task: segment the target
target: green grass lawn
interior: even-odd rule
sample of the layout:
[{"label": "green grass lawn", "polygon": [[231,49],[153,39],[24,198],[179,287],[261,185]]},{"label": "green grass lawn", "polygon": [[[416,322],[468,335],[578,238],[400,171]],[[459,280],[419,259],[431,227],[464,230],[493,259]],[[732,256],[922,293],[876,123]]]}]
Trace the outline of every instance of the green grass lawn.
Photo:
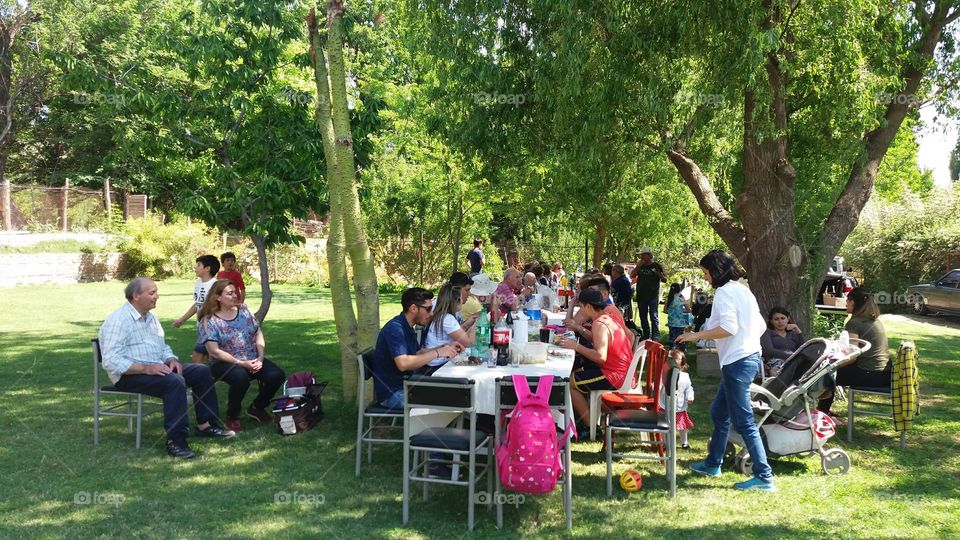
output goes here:
[{"label": "green grass lawn", "polygon": [[[401,453],[396,446],[375,448],[373,465],[364,465],[362,479],[353,478],[356,403],[340,400],[339,359],[328,290],[279,285],[265,328],[269,356],[287,371],[310,370],[332,383],[324,399],[328,417],[311,433],[282,438],[269,426],[257,427],[245,421],[246,431],[224,442],[190,439],[199,459],[177,462],[165,456],[161,415],[150,416],[144,426],[144,448],[137,451],[123,419],[105,419],[98,448],[92,446],[90,341],[105,316],[122,303],[122,284],[116,282],[62,286],[34,286],[0,290],[0,364],[5,375],[0,396],[0,460],[4,465],[0,485],[0,537],[123,537],[442,538],[467,536],[465,489],[433,488],[429,502],[413,501],[409,526],[401,526]],[[743,477],[727,466],[721,479],[693,476],[685,465],[703,457],[711,425],[707,412],[717,381],[694,377],[697,399],[690,413],[696,427],[691,434],[692,451],[681,451],[677,500],[669,500],[662,466],[633,463],[644,475],[643,491],[631,495],[618,490],[612,499],[605,496],[605,469],[599,443],[574,443],[574,537],[688,537],[695,538],[960,537],[960,354],[960,328],[933,317],[917,322],[896,316],[885,320],[892,348],[903,338],[914,338],[921,352],[922,409],[906,449],[898,449],[890,420],[875,418],[859,420],[854,444],[846,444],[843,425],[829,444],[848,450],[855,466],[846,477],[824,477],[817,458],[784,458],[772,461],[780,493],[737,493],[730,485]],[[548,496],[528,496],[521,506],[505,508],[505,529],[497,531],[493,515],[478,507],[476,537],[566,536],[559,490]],[[192,281],[161,282],[157,315],[167,329],[167,339],[181,358],[188,357],[196,333],[193,322],[174,330],[168,324],[188,308],[192,298]],[[384,296],[381,321],[399,311],[397,296]],[[298,504],[277,503],[278,494],[297,495]],[[223,410],[227,387],[217,385]],[[615,464],[617,475],[629,465]]]}]

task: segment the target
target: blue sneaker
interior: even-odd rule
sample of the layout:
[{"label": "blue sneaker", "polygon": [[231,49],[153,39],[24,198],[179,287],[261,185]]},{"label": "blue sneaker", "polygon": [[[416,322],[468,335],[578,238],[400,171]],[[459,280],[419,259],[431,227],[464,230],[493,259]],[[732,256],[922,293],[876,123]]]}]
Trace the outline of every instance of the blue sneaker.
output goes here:
[{"label": "blue sneaker", "polygon": [[741,490],[757,490],[771,492],[775,492],[778,490],[772,480],[764,480],[757,477],[753,477],[745,481],[735,483],[734,487]]},{"label": "blue sneaker", "polygon": [[721,467],[713,467],[706,465],[705,461],[701,461],[690,465],[690,469],[699,474],[711,477],[721,477]]}]

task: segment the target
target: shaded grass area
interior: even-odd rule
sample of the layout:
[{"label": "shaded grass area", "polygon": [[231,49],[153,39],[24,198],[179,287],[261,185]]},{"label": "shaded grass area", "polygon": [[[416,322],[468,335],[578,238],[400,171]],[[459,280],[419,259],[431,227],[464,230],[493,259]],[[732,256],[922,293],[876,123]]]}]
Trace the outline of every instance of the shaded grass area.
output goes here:
[{"label": "shaded grass area", "polygon": [[[122,284],[114,282],[63,286],[35,286],[0,290],[0,360],[5,376],[0,387],[0,455],[5,471],[0,480],[0,537],[227,537],[442,538],[467,536],[465,489],[433,488],[428,502],[413,501],[409,527],[401,526],[401,456],[396,446],[376,446],[373,465],[364,464],[362,479],[353,478],[356,403],[340,400],[339,358],[328,290],[279,285],[265,327],[269,356],[287,371],[310,370],[331,384],[324,401],[328,417],[312,432],[292,437],[279,437],[272,428],[244,420],[246,430],[230,441],[190,440],[200,458],[189,462],[173,461],[163,453],[162,419],[158,413],[144,423],[144,448],[137,451],[123,419],[105,419],[98,448],[92,447],[91,362],[89,343],[104,317],[122,303]],[[921,350],[922,414],[904,450],[898,449],[890,420],[873,418],[859,419],[853,444],[846,444],[844,426],[829,444],[847,449],[855,465],[846,477],[823,477],[818,458],[784,458],[773,461],[779,494],[737,493],[729,486],[742,477],[728,468],[720,479],[692,476],[684,466],[703,457],[711,425],[707,412],[717,381],[694,377],[697,399],[690,413],[697,426],[691,434],[692,450],[681,453],[677,500],[668,499],[662,467],[638,463],[614,465],[617,475],[630,465],[644,473],[643,491],[630,495],[618,490],[609,500],[605,494],[605,469],[599,443],[574,443],[574,536],[642,538],[897,537],[954,537],[960,535],[960,376],[960,331],[934,318],[913,321],[900,317],[886,321],[892,347],[909,335]],[[527,496],[522,506],[505,508],[505,529],[497,531],[492,515],[478,508],[477,537],[566,536],[559,491],[547,496]],[[188,357],[196,334],[193,322],[174,330],[168,324],[188,308],[192,299],[192,281],[161,282],[157,315],[164,324],[170,344],[183,359]],[[399,310],[397,295],[383,295],[382,322]],[[258,306],[257,290],[249,289],[251,308]],[[227,387],[217,385],[223,409]]]}]

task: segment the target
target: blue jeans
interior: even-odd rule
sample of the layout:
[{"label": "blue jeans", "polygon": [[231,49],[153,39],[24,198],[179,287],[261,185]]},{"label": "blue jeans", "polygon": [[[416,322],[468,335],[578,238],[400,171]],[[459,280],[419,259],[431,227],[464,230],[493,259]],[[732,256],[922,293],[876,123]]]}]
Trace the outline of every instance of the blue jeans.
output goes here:
[{"label": "blue jeans", "polygon": [[759,371],[761,359],[760,354],[756,353],[730,364],[723,366],[720,384],[715,399],[711,405],[710,412],[714,427],[708,449],[708,455],[704,463],[710,467],[718,467],[722,465],[723,457],[731,425],[741,436],[753,462],[753,474],[760,479],[770,481],[773,477],[754,417],[751,404],[749,387]]},{"label": "blue jeans", "polygon": [[638,309],[638,317],[640,321],[643,339],[659,340],[659,316],[658,312],[659,304],[659,298],[653,298],[649,299],[637,299]]},{"label": "blue jeans", "polygon": [[402,409],[404,406],[404,393],[402,389],[397,390],[387,398],[378,402],[381,406],[392,409]]},{"label": "blue jeans", "polygon": [[685,344],[677,345],[675,340],[679,336],[684,332],[684,327],[668,327],[669,331],[669,348],[678,348],[685,351]]}]

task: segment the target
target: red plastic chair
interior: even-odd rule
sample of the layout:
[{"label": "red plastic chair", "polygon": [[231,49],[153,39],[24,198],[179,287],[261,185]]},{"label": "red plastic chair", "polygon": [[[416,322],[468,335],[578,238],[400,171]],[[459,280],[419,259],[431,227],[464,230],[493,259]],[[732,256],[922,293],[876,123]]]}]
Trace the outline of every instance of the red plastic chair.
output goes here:
[{"label": "red plastic chair", "polygon": [[601,397],[602,411],[607,412],[624,409],[642,409],[657,411],[659,407],[662,372],[666,364],[667,352],[663,345],[658,342],[648,339],[643,342],[643,346],[647,349],[647,369],[644,380],[642,393],[615,392],[606,393]]},{"label": "red plastic chair", "polygon": [[[653,340],[647,340],[642,343],[647,349],[648,365],[642,393],[610,392],[601,396],[601,410],[608,413],[618,410],[630,409],[637,410],[643,409],[656,412],[662,410],[660,406],[660,395],[663,370],[668,367],[667,360],[667,352],[663,345]],[[661,435],[655,434],[655,440],[661,440]],[[659,446],[659,453],[663,455],[663,446]]]}]

